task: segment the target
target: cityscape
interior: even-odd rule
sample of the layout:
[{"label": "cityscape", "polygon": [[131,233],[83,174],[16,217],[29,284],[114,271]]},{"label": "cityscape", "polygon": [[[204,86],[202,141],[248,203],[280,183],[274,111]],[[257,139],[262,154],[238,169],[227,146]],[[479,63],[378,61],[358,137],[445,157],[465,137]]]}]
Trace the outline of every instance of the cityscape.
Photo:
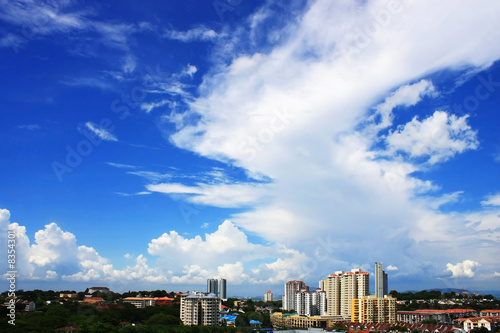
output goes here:
[{"label": "cityscape", "polygon": [[[211,327],[217,332],[262,332],[277,331],[296,332],[305,331],[324,332],[329,331],[357,333],[372,332],[455,333],[476,333],[500,331],[500,300],[491,295],[478,295],[464,291],[452,291],[444,293],[437,291],[428,291],[400,293],[394,290],[389,291],[389,278],[381,262],[375,262],[375,293],[370,293],[369,273],[356,268],[348,272],[336,271],[318,282],[318,288],[309,287],[301,280],[292,280],[284,283],[283,294],[275,295],[269,290],[263,294],[263,300],[244,299],[228,297],[227,291],[231,286],[225,278],[211,278],[206,280],[206,291],[168,292],[164,291],[115,293],[107,287],[91,287],[82,292],[67,291],[63,292],[23,291],[17,296],[6,292],[0,295],[4,302],[0,308],[7,317],[13,314],[11,322],[17,320],[18,325],[0,327],[7,332],[28,332],[34,328],[30,322],[34,318],[45,318],[54,309],[67,313],[66,317],[57,316],[48,322],[36,320],[39,326],[37,332],[61,331],[69,332],[185,332],[186,327],[196,328]],[[58,322],[66,325],[61,327],[50,327]],[[48,294],[52,295],[48,301],[41,298]],[[73,315],[70,309],[77,309]]]},{"label": "cityscape", "polygon": [[0,314],[0,332],[43,333],[202,333],[223,332],[462,333],[499,333],[500,285],[500,0],[106,0],[0,0]]}]

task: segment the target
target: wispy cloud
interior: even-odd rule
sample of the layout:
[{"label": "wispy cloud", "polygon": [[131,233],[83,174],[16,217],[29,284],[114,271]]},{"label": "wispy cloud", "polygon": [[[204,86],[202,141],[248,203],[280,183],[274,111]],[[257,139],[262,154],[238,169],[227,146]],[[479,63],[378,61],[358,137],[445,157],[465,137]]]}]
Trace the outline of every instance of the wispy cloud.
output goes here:
[{"label": "wispy cloud", "polygon": [[163,174],[158,172],[148,171],[128,171],[127,174],[134,175],[144,178],[151,182],[157,182],[170,179],[172,178],[172,174]]},{"label": "wispy cloud", "polygon": [[138,167],[139,166],[125,164],[110,162],[106,162],[106,164],[107,164],[114,167],[124,169],[137,169]]},{"label": "wispy cloud", "polygon": [[164,33],[164,37],[175,40],[178,40],[183,42],[202,41],[208,41],[215,40],[221,36],[213,30],[204,26],[200,26],[186,31],[168,30]]},{"label": "wispy cloud", "polygon": [[18,125],[17,128],[22,129],[27,129],[32,131],[37,129],[41,129],[41,126],[37,124],[21,124],[23,125]]},{"label": "wispy cloud", "polygon": [[133,196],[138,196],[151,194],[153,192],[145,191],[140,191],[142,192],[131,193],[117,192],[113,192],[116,194],[120,196],[128,197]]},{"label": "wispy cloud", "polygon": [[147,190],[152,192],[156,192],[174,195],[188,195],[187,200],[192,203],[220,207],[240,207],[258,203],[265,198],[266,188],[267,185],[261,184],[207,184],[199,183],[194,186],[189,186],[178,183],[162,183],[158,184],[151,184],[146,186]]},{"label": "wispy cloud", "polygon": [[[90,131],[102,140],[107,141],[118,141],[117,137],[110,132],[107,128],[100,127],[100,126],[92,122],[87,122],[84,124],[84,128]],[[84,129],[79,129],[82,130]]]}]

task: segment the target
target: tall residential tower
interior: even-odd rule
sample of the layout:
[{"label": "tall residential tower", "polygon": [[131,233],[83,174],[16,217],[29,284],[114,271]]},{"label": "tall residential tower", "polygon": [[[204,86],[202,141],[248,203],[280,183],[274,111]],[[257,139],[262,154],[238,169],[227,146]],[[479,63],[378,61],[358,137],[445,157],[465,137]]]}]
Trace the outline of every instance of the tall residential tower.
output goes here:
[{"label": "tall residential tower", "polygon": [[327,280],[327,315],[332,316],[341,316],[345,320],[350,320],[351,314],[351,300],[363,297],[369,295],[369,273],[361,271],[360,269],[352,269],[351,272],[347,272],[339,271],[329,276]]},{"label": "tall residential tower", "polygon": [[285,284],[285,288],[283,298],[283,304],[282,306],[284,310],[294,310],[295,308],[296,296],[296,292],[301,290],[301,289],[305,287],[305,283],[303,281],[295,280],[291,280],[293,281],[289,281]]},{"label": "tall residential tower", "polygon": [[385,295],[388,295],[388,281],[387,274],[383,269],[382,263],[376,262],[375,263],[375,294],[376,298],[384,298]]}]

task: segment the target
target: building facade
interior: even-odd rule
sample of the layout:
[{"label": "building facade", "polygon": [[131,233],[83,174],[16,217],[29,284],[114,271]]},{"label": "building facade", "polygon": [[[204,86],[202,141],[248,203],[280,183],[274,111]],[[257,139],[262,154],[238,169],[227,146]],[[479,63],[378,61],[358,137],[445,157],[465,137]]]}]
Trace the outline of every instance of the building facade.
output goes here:
[{"label": "building facade", "polygon": [[463,323],[464,330],[469,333],[472,329],[484,327],[490,331],[495,331],[499,326],[500,328],[500,316],[490,316],[486,317],[483,317],[467,318]]},{"label": "building facade", "polygon": [[283,298],[282,300],[283,304],[282,306],[284,310],[294,310],[295,308],[295,300],[296,292],[300,290],[305,287],[305,283],[303,281],[297,280],[291,280],[293,281],[289,281],[285,284]]},{"label": "building facade", "polygon": [[213,293],[206,295],[201,293],[181,296],[180,312],[180,317],[184,325],[202,325],[211,326],[218,325],[219,319],[220,299]]},{"label": "building facade", "polygon": [[267,302],[272,302],[273,300],[273,292],[272,294],[271,290],[268,290],[264,295],[264,301]]},{"label": "building facade", "polygon": [[217,296],[219,295],[218,284],[218,280],[216,279],[208,279],[207,282],[207,293],[212,293],[216,295]]},{"label": "building facade", "polygon": [[415,324],[419,323],[433,319],[440,323],[447,323],[449,324],[458,319],[462,318],[477,317],[477,311],[473,309],[448,309],[444,310],[430,309],[420,309],[422,310],[410,311],[397,311],[397,321],[411,324]]},{"label": "building facade", "polygon": [[380,298],[373,296],[365,296],[351,301],[351,322],[368,323],[396,323],[396,299],[389,296],[382,298]]},{"label": "building facade", "polygon": [[482,310],[480,313],[480,314],[482,317],[493,316],[500,316],[500,310]]},{"label": "building facade", "polygon": [[387,273],[383,270],[383,266],[382,263],[376,262],[375,263],[375,296],[378,298],[384,298],[385,295],[388,295],[388,282]]},{"label": "building facade", "polygon": [[128,297],[123,299],[123,302],[132,304],[138,308],[144,308],[148,306],[155,306],[155,302],[154,298],[146,297]]},{"label": "building facade", "polygon": [[219,289],[220,293],[219,297],[223,300],[227,300],[227,280],[223,278],[221,278],[220,281],[220,287]]},{"label": "building facade", "polygon": [[277,327],[281,327],[303,329],[307,329],[313,327],[319,327],[324,328],[331,327],[334,323],[332,319],[327,318],[319,316],[303,316],[296,314],[284,314],[280,312],[275,312],[270,315],[270,319],[273,326]]},{"label": "building facade", "polygon": [[351,272],[347,272],[339,271],[334,274],[332,274],[328,277],[326,297],[327,299],[327,315],[336,317],[341,316],[344,320],[351,321],[351,300],[363,297],[369,295],[369,273],[361,271],[360,269],[352,269]]},{"label": "building facade", "polygon": [[295,310],[299,315],[312,316],[318,315],[322,316],[326,314],[326,293],[319,288],[311,292],[307,286],[296,292],[295,300],[296,300]]}]

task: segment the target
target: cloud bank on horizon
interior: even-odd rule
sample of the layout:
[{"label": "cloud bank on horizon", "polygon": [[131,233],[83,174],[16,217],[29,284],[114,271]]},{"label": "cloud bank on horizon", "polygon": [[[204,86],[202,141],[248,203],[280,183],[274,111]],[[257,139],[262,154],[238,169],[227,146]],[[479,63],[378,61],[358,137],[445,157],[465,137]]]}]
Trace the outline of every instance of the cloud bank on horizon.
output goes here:
[{"label": "cloud bank on horizon", "polygon": [[[499,98],[500,23],[496,17],[500,4],[494,1],[436,2],[426,1],[368,1],[364,2],[316,0],[298,7],[295,14],[278,15],[274,1],[265,1],[236,23],[194,23],[185,30],[155,27],[145,23],[108,23],[68,5],[50,9],[52,14],[49,23],[33,32],[42,37],[63,32],[90,33],[122,55],[119,70],[83,81],[61,79],[60,84],[71,87],[91,84],[103,91],[113,90],[111,80],[126,81],[140,65],[140,57],[130,45],[137,34],[157,34],[180,48],[200,43],[211,53],[198,63],[183,63],[175,74],[155,73],[146,87],[149,94],[136,107],[161,136],[164,144],[172,145],[207,162],[207,169],[193,177],[191,169],[155,169],[155,165],[139,158],[131,162],[123,153],[102,157],[101,166],[125,177],[139,176],[143,185],[109,189],[120,196],[140,200],[155,198],[178,203],[189,214],[215,213],[215,223],[202,223],[203,235],[171,221],[166,229],[162,229],[139,250],[121,247],[125,261],[99,254],[107,249],[79,244],[80,234],[69,232],[71,221],[64,227],[52,222],[37,231],[11,219],[12,208],[0,209],[0,228],[5,235],[8,227],[16,231],[20,279],[37,281],[100,282],[120,286],[126,281],[139,281],[155,286],[169,284],[204,284],[207,278],[224,277],[234,285],[278,285],[290,279],[302,279],[312,284],[336,271],[360,267],[371,272],[374,261],[383,261],[395,285],[407,288],[412,285],[454,287],[495,288],[500,273],[500,188],[494,183],[475,188],[466,182],[461,186],[462,173],[481,176],[471,158],[498,173],[499,151],[495,124],[480,119],[500,110],[484,106]],[[90,131],[103,145],[131,146],[132,134],[99,127],[99,121],[80,118],[78,131]],[[15,25],[27,24],[22,19],[34,4],[24,8],[4,8],[0,19]],[[30,43],[6,34],[0,43],[26,53]],[[467,83],[475,89],[457,94]],[[99,225],[110,234],[114,226]],[[85,57],[96,52],[86,49]]]}]

